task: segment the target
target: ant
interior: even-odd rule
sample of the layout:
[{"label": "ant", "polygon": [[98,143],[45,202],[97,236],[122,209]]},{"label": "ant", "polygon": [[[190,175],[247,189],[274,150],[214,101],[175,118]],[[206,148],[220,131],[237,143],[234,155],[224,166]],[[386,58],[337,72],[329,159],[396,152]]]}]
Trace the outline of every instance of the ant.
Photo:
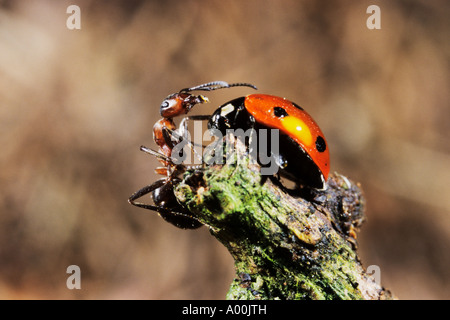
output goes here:
[{"label": "ant", "polygon": [[[186,114],[197,104],[209,102],[208,98],[202,95],[194,95],[190,93],[193,91],[211,91],[226,88],[244,86],[257,89],[255,86],[247,83],[235,83],[229,84],[223,81],[214,81],[189,88],[185,88],[166,97],[161,104],[160,111],[162,118],[156,122],[153,128],[153,138],[155,142],[159,147],[159,151],[155,151],[146,147],[141,146],[140,150],[157,157],[159,162],[164,166],[155,168],[155,173],[166,176],[144,187],[134,193],[128,200],[129,203],[136,206],[158,212],[161,217],[177,227],[184,229],[196,229],[203,225],[196,217],[192,216],[191,212],[179,204],[174,193],[174,187],[182,181],[178,176],[190,168],[180,164],[175,164],[172,158],[172,151],[174,147],[182,141],[187,139],[187,120],[207,120],[211,117],[205,115],[185,117],[180,124],[180,129],[176,128],[173,118],[182,114]],[[150,193],[154,203],[153,205],[136,202],[136,200]],[[192,146],[192,142],[188,141]]]}]

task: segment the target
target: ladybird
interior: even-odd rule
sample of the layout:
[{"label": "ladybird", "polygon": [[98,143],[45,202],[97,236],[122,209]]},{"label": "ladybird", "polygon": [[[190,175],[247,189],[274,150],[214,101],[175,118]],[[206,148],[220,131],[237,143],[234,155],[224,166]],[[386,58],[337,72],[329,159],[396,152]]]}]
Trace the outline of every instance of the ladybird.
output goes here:
[{"label": "ladybird", "polygon": [[209,121],[208,125],[209,129],[217,129],[225,136],[227,129],[235,129],[239,128],[244,130],[251,129],[279,129],[279,155],[272,154],[273,159],[279,167],[280,175],[302,185],[321,190],[325,189],[330,168],[329,163],[329,149],[323,133],[318,125],[306,111],[296,104],[284,98],[265,94],[252,94],[232,100],[222,105],[214,112]]}]

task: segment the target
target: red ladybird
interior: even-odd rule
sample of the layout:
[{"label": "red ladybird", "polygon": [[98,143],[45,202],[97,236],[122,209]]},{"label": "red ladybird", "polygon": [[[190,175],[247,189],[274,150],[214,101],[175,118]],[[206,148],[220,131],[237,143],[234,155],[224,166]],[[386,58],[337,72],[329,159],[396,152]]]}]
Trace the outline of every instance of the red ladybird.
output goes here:
[{"label": "red ladybird", "polygon": [[280,170],[280,174],[302,185],[318,189],[324,189],[329,172],[329,150],[324,135],[319,127],[309,114],[296,104],[284,98],[263,94],[252,94],[245,97],[240,97],[222,105],[213,114],[209,122],[209,128],[219,129],[224,135],[227,129],[235,129],[239,128],[246,130],[251,128],[258,129],[264,128],[269,129],[276,129],[280,130],[279,141],[279,155],[272,155]]}]

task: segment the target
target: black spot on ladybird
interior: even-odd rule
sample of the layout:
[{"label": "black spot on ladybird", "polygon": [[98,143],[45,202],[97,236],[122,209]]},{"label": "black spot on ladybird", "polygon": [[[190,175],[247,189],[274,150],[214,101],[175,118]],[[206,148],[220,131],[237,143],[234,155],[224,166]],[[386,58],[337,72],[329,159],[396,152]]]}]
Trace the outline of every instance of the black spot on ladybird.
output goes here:
[{"label": "black spot on ladybird", "polygon": [[315,143],[316,145],[317,150],[320,152],[324,152],[326,149],[326,144],[324,138],[320,136],[318,136]]},{"label": "black spot on ladybird", "polygon": [[294,106],[300,110],[304,111],[304,109],[295,103],[292,103]]},{"label": "black spot on ladybird", "polygon": [[286,110],[281,107],[276,106],[275,108],[274,106],[274,115],[279,118],[281,118],[285,117],[289,115],[286,111]]}]

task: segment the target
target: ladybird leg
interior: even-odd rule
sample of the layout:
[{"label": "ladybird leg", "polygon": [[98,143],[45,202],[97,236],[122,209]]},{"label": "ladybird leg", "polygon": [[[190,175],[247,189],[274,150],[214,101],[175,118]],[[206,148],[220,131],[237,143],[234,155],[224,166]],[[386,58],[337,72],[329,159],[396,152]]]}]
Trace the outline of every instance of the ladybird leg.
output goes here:
[{"label": "ladybird leg", "polygon": [[[251,122],[249,127],[250,133],[248,138],[248,142],[246,142],[245,147],[245,155],[249,157],[250,163],[257,163],[259,158],[258,153],[259,151],[258,146],[259,138],[256,129],[256,124],[253,118],[249,118]],[[243,111],[239,111],[237,112],[241,112]]]},{"label": "ladybird leg", "polygon": [[[256,152],[258,152],[258,146],[255,146],[252,144],[257,143],[258,143],[258,137],[256,134],[256,132],[254,122],[250,128],[251,131],[250,132],[248,143],[249,146],[247,151],[249,156],[253,155],[254,154],[256,148]],[[257,154],[254,160],[255,160],[258,158]],[[257,140],[254,140],[255,139]]]}]

